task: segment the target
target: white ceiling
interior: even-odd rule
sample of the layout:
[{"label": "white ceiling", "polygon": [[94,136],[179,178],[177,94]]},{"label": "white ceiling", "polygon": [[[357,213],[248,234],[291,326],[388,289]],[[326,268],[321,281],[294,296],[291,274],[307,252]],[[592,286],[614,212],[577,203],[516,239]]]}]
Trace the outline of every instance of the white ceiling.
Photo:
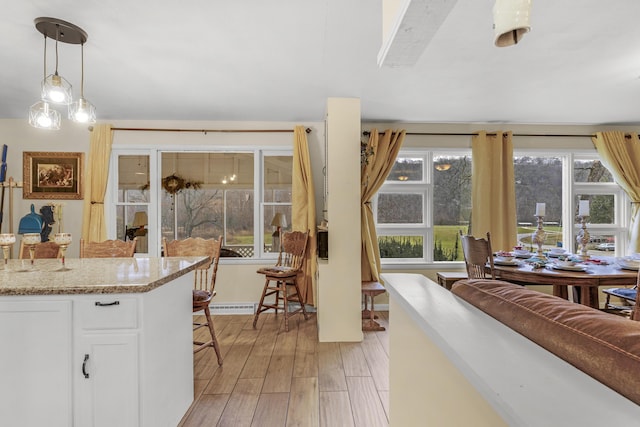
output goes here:
[{"label": "white ceiling", "polygon": [[[629,124],[640,123],[640,0],[532,0],[531,30],[518,45],[504,48],[493,47],[492,0],[459,0],[413,67],[377,67],[377,56],[382,44],[382,0],[135,0],[2,0],[0,34],[0,118],[26,118],[29,106],[37,101],[43,70],[43,37],[32,24],[35,17],[48,16],[66,20],[82,27],[90,35],[85,46],[85,97],[96,105],[99,121],[131,119],[170,120],[323,121],[327,97],[360,97],[363,119],[369,121]],[[79,92],[80,46],[59,44],[59,72],[74,84],[74,94]],[[48,75],[53,71],[54,41],[48,40]]]}]

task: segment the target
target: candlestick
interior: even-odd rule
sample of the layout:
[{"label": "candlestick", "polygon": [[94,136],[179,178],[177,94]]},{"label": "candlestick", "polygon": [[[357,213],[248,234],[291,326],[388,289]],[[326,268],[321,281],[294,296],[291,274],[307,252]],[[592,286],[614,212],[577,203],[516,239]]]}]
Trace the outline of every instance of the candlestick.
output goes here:
[{"label": "candlestick", "polygon": [[[546,238],[546,233],[543,229],[543,223],[544,215],[536,215],[537,221],[537,230],[533,233],[532,238],[532,242],[538,246],[537,253],[537,257],[541,259],[546,259],[542,249],[542,246]],[[536,205],[542,205],[542,210],[544,213],[544,203]],[[536,210],[538,210],[538,206],[537,206]]]},{"label": "candlestick", "polygon": [[581,259],[588,259],[589,257],[586,247],[590,240],[590,235],[587,229],[586,222],[587,216],[580,216],[581,222],[581,229],[576,236],[576,240],[579,246],[581,247],[579,255]]},{"label": "candlestick", "polygon": [[546,213],[546,204],[544,203],[536,203],[536,207],[535,216],[538,217],[544,217]]}]

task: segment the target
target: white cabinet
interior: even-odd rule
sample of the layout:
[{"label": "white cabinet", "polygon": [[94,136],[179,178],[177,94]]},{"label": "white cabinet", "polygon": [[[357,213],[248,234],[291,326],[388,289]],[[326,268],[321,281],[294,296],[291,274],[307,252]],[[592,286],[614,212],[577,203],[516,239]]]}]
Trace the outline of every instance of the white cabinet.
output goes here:
[{"label": "white cabinet", "polygon": [[0,426],[34,426],[65,427],[72,425],[72,376],[71,369],[72,341],[72,304],[70,300],[12,300],[0,299]]},{"label": "white cabinet", "polygon": [[137,315],[139,298],[119,295],[98,295],[78,298],[74,305],[76,343],[74,347],[75,410],[76,418],[75,426],[100,427],[135,427],[139,425],[139,383],[138,320]]},{"label": "white cabinet", "polygon": [[191,290],[193,278],[189,273],[146,293],[118,294],[28,296],[0,296],[0,426],[46,427],[163,427],[176,426],[193,401],[193,370]]},{"label": "white cabinet", "polygon": [[139,389],[137,357],[138,334],[108,334],[86,335],[79,340],[74,356],[76,364],[81,366],[76,389],[76,426],[99,427],[135,427],[139,425]]}]

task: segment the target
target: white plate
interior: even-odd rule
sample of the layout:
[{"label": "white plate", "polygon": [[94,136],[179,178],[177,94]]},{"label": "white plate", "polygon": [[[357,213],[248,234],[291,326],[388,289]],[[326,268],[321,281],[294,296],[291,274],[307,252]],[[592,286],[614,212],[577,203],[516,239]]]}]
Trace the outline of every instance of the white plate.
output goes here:
[{"label": "white plate", "polygon": [[569,271],[586,271],[586,267],[581,265],[577,265],[569,266],[558,265],[554,263],[555,264],[551,264],[552,268],[555,269]]},{"label": "white plate", "polygon": [[618,264],[622,269],[629,270],[637,271],[639,270],[639,266],[638,265],[634,265],[623,263],[618,263]]},{"label": "white plate", "polygon": [[515,254],[515,257],[518,258],[529,258],[533,256],[535,254],[531,253],[523,253],[519,254]]},{"label": "white plate", "polygon": [[494,264],[496,265],[511,266],[515,266],[520,264],[517,261],[513,260],[508,261],[504,260],[500,260],[494,259]]},{"label": "white plate", "polygon": [[562,256],[569,256],[570,254],[565,251],[566,252],[558,253],[549,252],[548,251],[547,256],[554,258],[556,258]]}]

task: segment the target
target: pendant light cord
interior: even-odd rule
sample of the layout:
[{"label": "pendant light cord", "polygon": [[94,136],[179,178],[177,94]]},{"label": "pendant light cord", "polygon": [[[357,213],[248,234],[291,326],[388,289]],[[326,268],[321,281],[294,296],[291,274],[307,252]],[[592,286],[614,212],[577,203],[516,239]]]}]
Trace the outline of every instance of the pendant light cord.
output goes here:
[{"label": "pendant light cord", "polygon": [[83,46],[84,48],[84,43],[81,43],[81,82],[80,91],[81,93],[79,98],[84,99],[83,86],[84,88],[84,51]]},{"label": "pendant light cord", "polygon": [[47,79],[46,78],[46,66],[47,54],[46,56],[47,50],[47,38],[46,34],[42,34],[44,35],[44,51],[43,70],[43,80]]},{"label": "pendant light cord", "polygon": [[58,75],[58,47],[59,31],[60,29],[59,24],[56,24],[56,35],[55,54],[56,61],[55,66],[55,75]]}]

